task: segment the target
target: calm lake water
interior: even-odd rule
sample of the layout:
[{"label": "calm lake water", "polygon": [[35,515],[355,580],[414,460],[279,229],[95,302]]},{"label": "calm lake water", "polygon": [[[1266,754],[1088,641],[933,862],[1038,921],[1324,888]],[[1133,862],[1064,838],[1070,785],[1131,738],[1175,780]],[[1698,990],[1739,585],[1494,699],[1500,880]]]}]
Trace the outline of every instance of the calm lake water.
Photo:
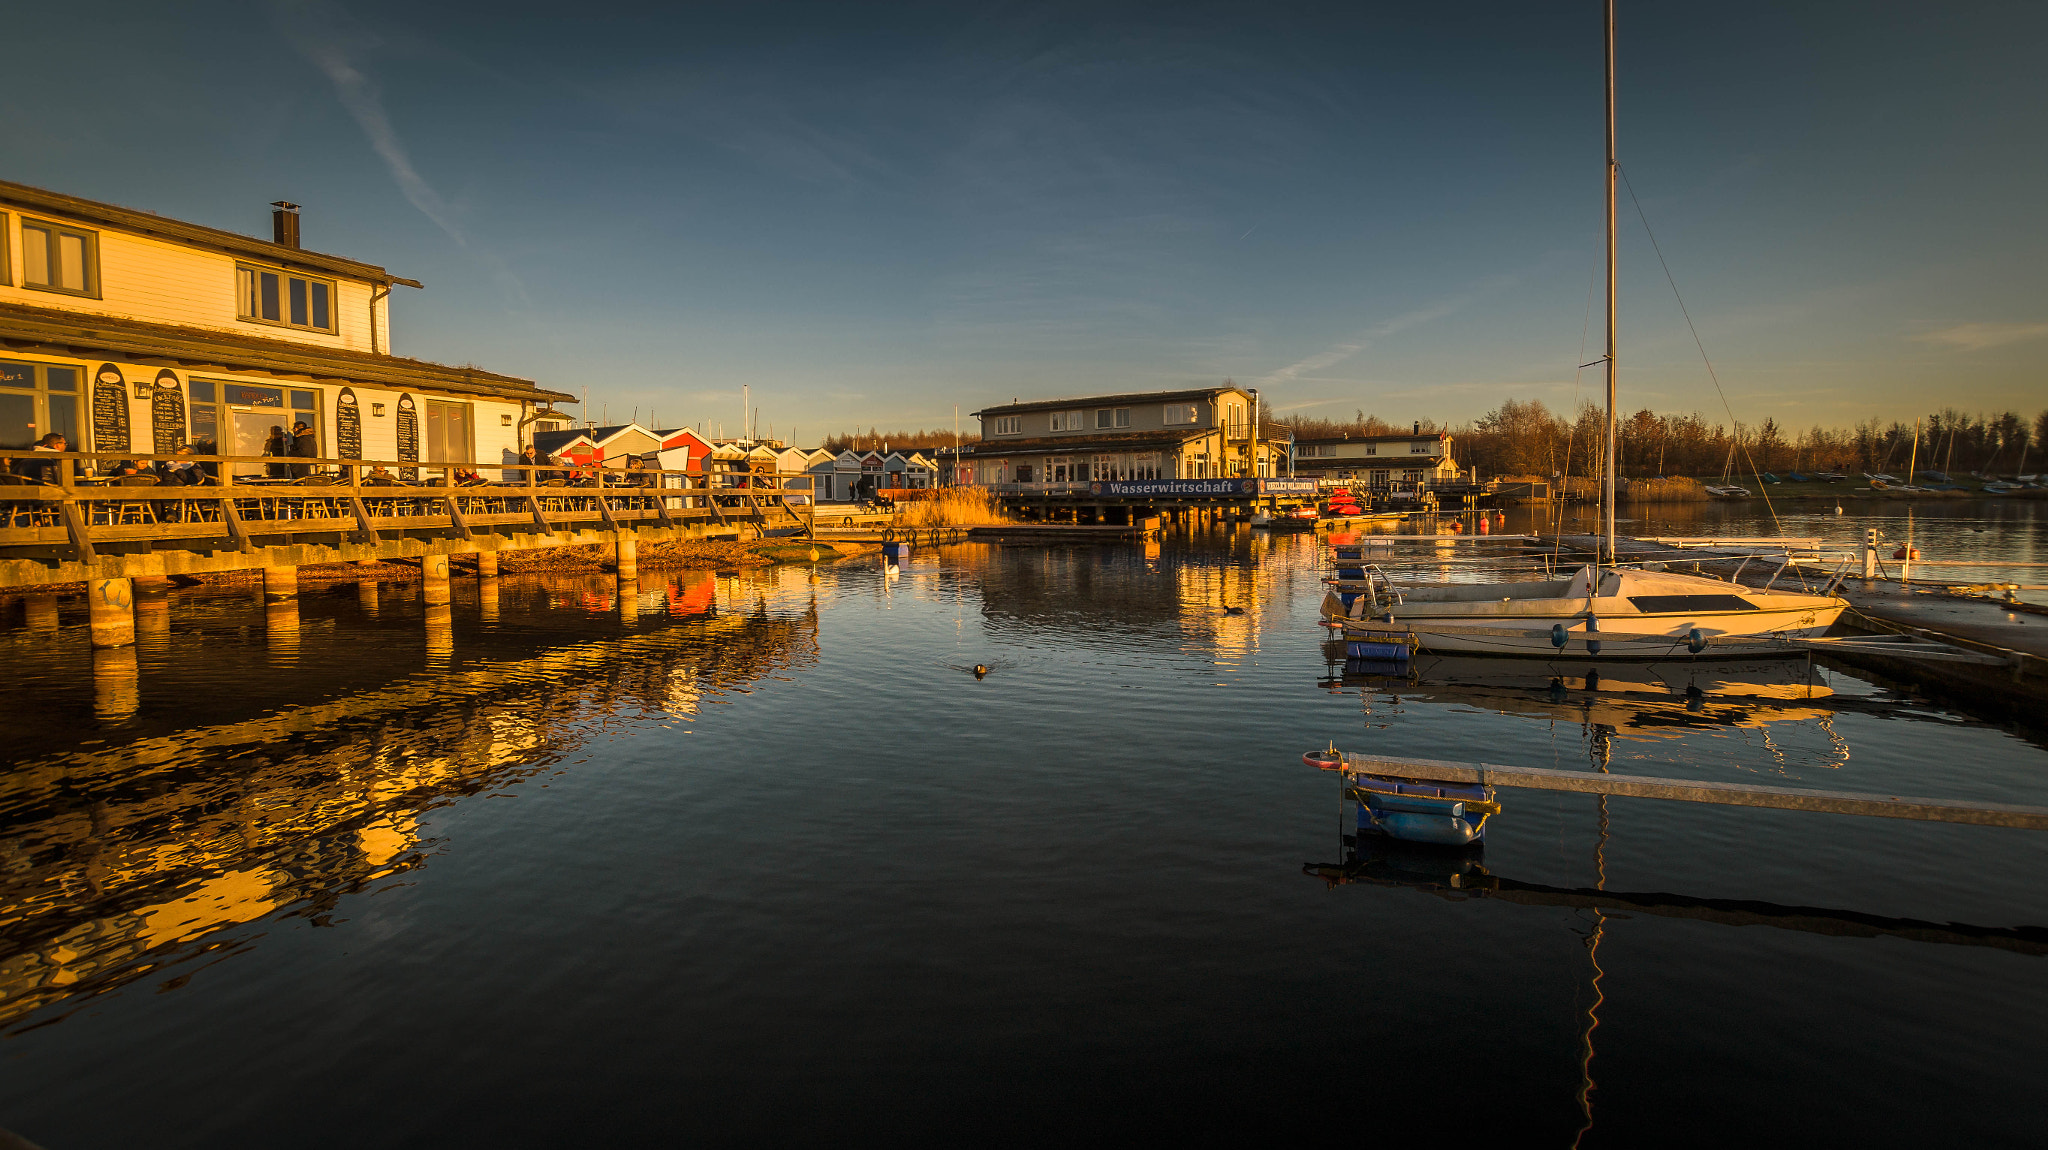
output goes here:
[{"label": "calm lake water", "polygon": [[[926,548],[893,577],[872,560],[731,574],[650,572],[624,597],[608,578],[507,577],[491,598],[460,578],[452,610],[429,614],[409,586],[307,588],[291,611],[247,592],[198,589],[146,604],[134,664],[89,652],[82,603],[6,620],[0,893],[0,1124],[53,1150],[93,1147],[595,1145],[878,1140],[1035,1143],[1086,1135],[1157,1141],[1314,1132],[1545,1145],[2038,1144],[2037,1098],[2048,1038],[2048,834],[1505,790],[1481,856],[1394,851],[1343,838],[1337,781],[1299,761],[1309,748],[2048,804],[2048,754],[2040,733],[1989,726],[1824,666],[1725,666],[1689,701],[1684,668],[1608,665],[1590,690],[1579,666],[1422,662],[1419,681],[1350,674],[1327,658],[1316,616],[1324,556],[1313,538],[1236,530],[1141,549]],[[2012,554],[2040,546],[2037,520],[1982,533]],[[1760,530],[1710,509],[1721,532]]]}]

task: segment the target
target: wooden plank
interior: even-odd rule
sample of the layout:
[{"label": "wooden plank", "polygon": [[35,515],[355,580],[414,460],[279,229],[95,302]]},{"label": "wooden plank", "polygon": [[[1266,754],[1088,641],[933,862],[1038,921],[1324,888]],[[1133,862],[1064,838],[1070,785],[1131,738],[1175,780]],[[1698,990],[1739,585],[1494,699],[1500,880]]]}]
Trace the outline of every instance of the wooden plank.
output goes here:
[{"label": "wooden plank", "polygon": [[235,505],[235,499],[231,497],[221,497],[219,501],[230,538],[237,550],[244,552],[254,551],[252,541]]},{"label": "wooden plank", "polygon": [[464,540],[474,540],[474,535],[469,525],[464,519],[458,503],[458,496],[451,491],[443,497],[449,509],[451,523]]},{"label": "wooden plank", "polygon": [[1764,785],[1664,779],[1651,777],[1415,759],[1391,759],[1348,753],[1342,755],[1343,771],[1423,780],[1777,809],[2043,830],[2048,830],[2048,807],[2000,803],[1965,803],[1937,799],[1852,792],[1808,790]]},{"label": "wooden plank", "polygon": [[364,503],[359,494],[352,493],[349,499],[359,530],[365,541],[374,542],[381,541],[381,537],[373,525]]},{"label": "wooden plank", "polygon": [[529,491],[526,500],[534,522],[539,533],[544,536],[551,536],[556,534],[543,513],[538,501],[537,496]]},{"label": "wooden plank", "polygon": [[608,530],[617,531],[618,524],[614,516],[608,498],[604,495],[604,490],[601,486],[595,489],[597,503],[603,522]]},{"label": "wooden plank", "polygon": [[88,526],[76,502],[67,499],[60,503],[60,515],[65,525],[70,542],[80,562],[92,562],[97,556],[91,541]]}]

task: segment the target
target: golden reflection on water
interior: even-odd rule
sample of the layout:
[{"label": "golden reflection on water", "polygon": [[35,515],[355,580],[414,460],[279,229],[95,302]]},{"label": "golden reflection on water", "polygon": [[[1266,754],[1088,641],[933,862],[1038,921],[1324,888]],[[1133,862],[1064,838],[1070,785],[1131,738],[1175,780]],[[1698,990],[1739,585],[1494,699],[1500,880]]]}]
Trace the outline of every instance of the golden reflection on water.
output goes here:
[{"label": "golden reflection on water", "polygon": [[[694,715],[702,698],[817,658],[816,612],[770,614],[759,592],[781,576],[719,595],[709,574],[689,573],[645,592],[646,601],[679,621],[635,634],[573,643],[528,656],[449,667],[454,638],[450,607],[426,610],[429,670],[365,693],[245,719],[25,761],[0,776],[0,808],[9,824],[0,846],[0,1027],[19,1024],[43,1008],[77,1004],[200,955],[241,945],[240,927],[286,907],[320,925],[343,894],[424,863],[436,844],[422,837],[422,817],[435,806],[510,785],[549,768],[587,737],[583,717],[628,703],[681,716]],[[135,649],[95,653],[96,715],[109,722],[135,713]],[[290,624],[267,604],[269,643],[297,639],[296,606]],[[638,598],[621,593],[618,601],[638,614]]]}]

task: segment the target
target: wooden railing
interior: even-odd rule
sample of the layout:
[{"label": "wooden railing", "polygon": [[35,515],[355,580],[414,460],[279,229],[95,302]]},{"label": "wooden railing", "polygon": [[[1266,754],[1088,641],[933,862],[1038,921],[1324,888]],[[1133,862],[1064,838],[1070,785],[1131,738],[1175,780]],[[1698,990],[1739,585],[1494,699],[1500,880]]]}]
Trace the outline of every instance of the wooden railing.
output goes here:
[{"label": "wooden railing", "polygon": [[[446,528],[469,540],[480,527],[530,524],[544,536],[570,520],[597,520],[607,529],[639,525],[677,526],[685,523],[752,524],[765,530],[771,519],[814,527],[815,503],[806,516],[790,505],[788,495],[811,486],[808,475],[743,476],[744,486],[724,486],[727,475],[654,468],[614,468],[571,462],[493,464],[480,469],[468,464],[322,457],[17,451],[3,454],[9,478],[0,481],[0,546],[46,544],[44,529],[60,528],[81,561],[95,557],[94,541],[227,537],[241,550],[252,550],[251,532],[282,533],[343,530],[373,540],[381,529]],[[139,484],[115,475],[77,475],[82,466],[133,462],[158,483]],[[15,460],[56,471],[57,482],[27,482],[12,473]],[[202,482],[190,483],[160,473],[157,465],[190,464]],[[251,467],[307,470],[305,476],[235,474]],[[478,471],[479,480],[457,483],[457,469]],[[495,482],[479,478],[489,470],[500,474]]]}]

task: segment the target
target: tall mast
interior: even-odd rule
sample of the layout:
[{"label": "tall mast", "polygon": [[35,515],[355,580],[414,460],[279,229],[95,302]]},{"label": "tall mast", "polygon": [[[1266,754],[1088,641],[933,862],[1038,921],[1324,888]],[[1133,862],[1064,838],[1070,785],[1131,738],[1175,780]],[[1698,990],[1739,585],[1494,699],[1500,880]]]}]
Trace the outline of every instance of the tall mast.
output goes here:
[{"label": "tall mast", "polygon": [[1608,563],[1616,563],[1615,508],[1617,494],[1616,437],[1616,391],[1617,263],[1617,189],[1618,163],[1616,147],[1615,82],[1615,0],[1605,0],[1606,116],[1606,214],[1607,262],[1606,415],[1605,460],[1603,487],[1603,509]]}]

